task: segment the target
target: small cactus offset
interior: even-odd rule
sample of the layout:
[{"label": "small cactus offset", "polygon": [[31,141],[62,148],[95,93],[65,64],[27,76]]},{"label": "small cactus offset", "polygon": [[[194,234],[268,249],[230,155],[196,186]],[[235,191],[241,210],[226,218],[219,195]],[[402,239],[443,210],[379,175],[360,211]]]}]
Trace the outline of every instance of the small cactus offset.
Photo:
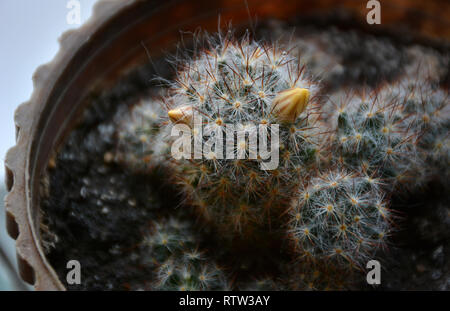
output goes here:
[{"label": "small cactus offset", "polygon": [[[298,59],[290,54],[289,50],[282,50],[278,47],[253,41],[246,36],[240,41],[226,36],[217,42],[210,38],[210,48],[200,52],[192,59],[178,63],[178,71],[176,81],[172,83],[164,100],[169,107],[168,116],[173,123],[187,125],[192,128],[195,136],[198,131],[193,123],[195,114],[202,117],[203,137],[209,149],[203,152],[204,158],[198,159],[177,160],[178,182],[181,186],[189,204],[196,206],[205,219],[212,220],[224,228],[224,232],[237,232],[244,235],[252,233],[255,226],[269,222],[269,213],[276,214],[291,198],[291,192],[312,167],[316,166],[320,147],[321,124],[318,103],[318,85],[307,76]],[[252,144],[245,134],[258,133],[260,141],[266,137],[268,144],[274,143],[275,135],[268,127],[274,124],[279,125],[279,146],[272,145],[272,151],[279,150],[279,164],[269,169],[263,169],[267,159],[261,156],[262,148]],[[232,160],[223,151],[210,151],[220,143],[232,146]]]},{"label": "small cactus offset", "polygon": [[368,258],[372,258],[376,250],[383,247],[391,230],[392,214],[376,181],[367,176],[362,176],[357,173],[349,173],[341,169],[333,169],[314,178],[305,186],[300,189],[298,199],[294,201],[290,213],[291,217],[290,228],[290,238],[297,252],[297,259],[301,262],[312,264],[323,264],[336,267],[346,267],[350,269],[363,267]]},{"label": "small cactus offset", "polygon": [[450,104],[448,92],[438,88],[431,83],[427,82],[405,79],[387,91],[391,97],[401,103],[404,108],[404,123],[419,134],[417,146],[418,154],[421,160],[420,166],[414,168],[422,183],[434,176],[441,177],[444,181],[450,176],[450,172],[448,168],[450,163],[450,139],[449,135],[450,125]]},{"label": "small cactus offset", "polygon": [[170,219],[152,223],[152,227],[149,234],[145,238],[142,244],[144,251],[148,256],[144,259],[155,265],[155,274],[150,285],[152,290],[181,290],[185,291],[200,290],[225,290],[229,287],[227,281],[224,271],[216,264],[212,262],[200,251],[196,241],[196,237],[193,233],[189,223],[171,217]]},{"label": "small cactus offset", "polygon": [[135,171],[142,172],[149,172],[158,167],[167,167],[167,163],[170,158],[170,146],[166,136],[170,135],[162,128],[165,111],[156,100],[149,99],[141,99],[138,104],[134,105],[131,110],[124,113],[120,111],[117,118],[118,128],[117,134],[118,140],[115,159],[119,162]]}]

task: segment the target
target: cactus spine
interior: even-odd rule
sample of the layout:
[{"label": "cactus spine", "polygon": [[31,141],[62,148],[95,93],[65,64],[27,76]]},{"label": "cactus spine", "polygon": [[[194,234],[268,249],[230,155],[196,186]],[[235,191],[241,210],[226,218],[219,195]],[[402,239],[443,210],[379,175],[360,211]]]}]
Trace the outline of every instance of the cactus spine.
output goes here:
[{"label": "cactus spine", "polygon": [[[289,201],[292,191],[308,169],[315,165],[319,148],[320,122],[317,105],[318,86],[305,73],[297,58],[275,46],[266,45],[245,37],[240,41],[225,37],[216,43],[211,39],[211,48],[198,54],[194,59],[180,62],[176,80],[171,84],[166,101],[170,107],[168,115],[172,123],[192,125],[193,114],[196,113],[202,117],[204,131],[203,141],[215,140],[209,146],[211,150],[220,143],[233,146],[233,161],[220,152],[202,150],[207,159],[190,159],[177,161],[178,182],[181,186],[188,202],[195,207],[205,219],[213,220],[227,233],[250,234],[258,227],[269,222],[270,213],[275,214]],[[273,170],[262,170],[261,148],[251,144],[251,139],[245,136],[253,133],[268,136],[268,141],[274,140],[268,127],[279,123],[279,163]]]}]

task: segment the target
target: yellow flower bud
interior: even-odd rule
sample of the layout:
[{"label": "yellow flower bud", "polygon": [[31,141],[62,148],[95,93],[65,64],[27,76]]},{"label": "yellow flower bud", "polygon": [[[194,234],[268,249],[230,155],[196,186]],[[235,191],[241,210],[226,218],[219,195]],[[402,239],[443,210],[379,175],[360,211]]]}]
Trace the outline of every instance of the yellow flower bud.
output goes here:
[{"label": "yellow flower bud", "polygon": [[309,99],[310,93],[308,89],[296,87],[280,92],[275,98],[272,103],[272,113],[276,116],[279,121],[286,122],[294,122],[297,118],[305,109],[308,103]]},{"label": "yellow flower bud", "polygon": [[193,120],[193,107],[191,106],[182,106],[168,111],[168,115],[170,119],[173,123],[183,123],[190,126],[192,124]]}]

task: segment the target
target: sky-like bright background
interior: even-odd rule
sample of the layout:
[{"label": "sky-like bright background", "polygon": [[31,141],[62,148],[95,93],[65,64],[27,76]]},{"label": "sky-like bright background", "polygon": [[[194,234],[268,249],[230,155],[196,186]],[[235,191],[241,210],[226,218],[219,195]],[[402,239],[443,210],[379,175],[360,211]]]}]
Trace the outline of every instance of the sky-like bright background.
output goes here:
[{"label": "sky-like bright background", "polygon": [[[57,52],[59,48],[58,38],[66,30],[79,27],[79,25],[70,25],[67,21],[67,16],[70,10],[66,7],[71,0],[0,0],[0,38],[2,38],[0,47],[0,182],[3,188],[4,170],[4,161],[7,150],[15,144],[15,138],[14,111],[19,104],[25,102],[29,99],[33,89],[32,80],[33,73],[39,65],[49,62]],[[14,241],[7,236],[4,223],[3,199],[0,199],[0,247],[6,251],[11,261],[15,263]],[[0,258],[0,290],[5,290],[17,288],[13,283]],[[93,6],[96,0],[79,0],[81,11],[81,23],[85,22],[91,15]]]},{"label": "sky-like bright background", "polygon": [[[66,7],[70,0],[0,0],[0,35],[2,39],[0,50],[0,144],[1,168],[8,148],[15,144],[14,133],[15,129],[13,118],[15,109],[19,104],[28,100],[32,92],[32,74],[39,65],[49,62],[59,49],[58,39],[63,32],[69,29],[79,27],[75,25],[69,25],[66,18],[69,11]],[[90,16],[95,0],[78,0],[81,6],[81,22],[86,21]],[[0,173],[3,177],[3,168]]]}]

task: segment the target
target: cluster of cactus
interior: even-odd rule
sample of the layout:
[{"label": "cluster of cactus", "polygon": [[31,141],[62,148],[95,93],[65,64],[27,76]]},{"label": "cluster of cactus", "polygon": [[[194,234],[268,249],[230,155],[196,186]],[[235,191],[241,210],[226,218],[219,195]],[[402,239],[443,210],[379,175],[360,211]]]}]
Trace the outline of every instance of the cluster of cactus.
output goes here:
[{"label": "cluster of cactus", "polygon": [[193,232],[190,223],[174,218],[170,218],[152,222],[149,232],[142,241],[141,246],[144,250],[144,261],[149,262],[155,266],[154,275],[149,286],[151,290],[178,290],[182,291],[203,290],[225,290],[228,288],[227,279],[223,270],[216,264],[206,257],[204,253],[200,251],[196,236]]},{"label": "cluster of cactus", "polygon": [[438,90],[434,91],[432,85],[425,83],[421,85],[407,81],[374,93],[369,96],[357,96],[345,100],[343,104],[336,109],[335,123],[337,129],[333,144],[339,152],[339,156],[336,161],[350,167],[354,170],[383,179],[383,183],[389,187],[398,185],[413,187],[424,183],[432,170],[430,163],[430,157],[440,159],[439,163],[448,163],[448,146],[448,136],[448,101],[443,92]]},{"label": "cluster of cactus", "polygon": [[[410,84],[399,83],[366,96],[354,95],[346,97],[341,105],[323,104],[318,82],[307,75],[299,59],[289,49],[283,50],[277,46],[257,42],[246,36],[239,40],[219,35],[218,40],[210,39],[207,49],[196,51],[194,57],[177,62],[177,75],[161,98],[144,107],[166,107],[167,117],[160,113],[158,123],[140,108],[138,121],[125,120],[119,149],[126,156],[134,157],[132,163],[162,163],[169,165],[173,181],[184,195],[187,205],[193,206],[202,218],[215,224],[225,237],[253,235],[273,221],[281,220],[276,229],[283,229],[296,259],[287,288],[307,289],[342,288],[345,280],[341,277],[354,270],[363,268],[379,249],[385,247],[387,238],[391,234],[395,218],[388,199],[393,190],[423,183],[434,165],[448,172],[449,146],[448,130],[449,126],[448,96],[429,85],[412,88]],[[148,242],[160,265],[157,288],[166,289],[224,288],[222,281],[205,286],[197,274],[209,270],[190,252],[183,253],[190,242],[187,234],[164,235],[168,229],[185,230],[169,224],[156,227],[156,232]],[[260,156],[262,146],[253,147],[246,135],[256,131],[272,143],[278,133],[279,165],[273,169],[263,169],[267,159]],[[195,147],[187,156],[174,159],[169,155],[171,140],[169,133],[175,123],[192,132],[188,142]],[[248,286],[254,288],[282,288],[276,283],[267,278]],[[232,145],[232,158],[220,148]],[[279,125],[279,133],[269,132],[269,125]],[[183,282],[185,274],[189,276],[190,283]],[[197,150],[202,157],[194,157]],[[152,162],[156,153],[158,162]],[[331,107],[332,113],[323,110]],[[198,141],[207,143],[199,146]]]},{"label": "cluster of cactus", "polygon": [[118,125],[117,138],[117,147],[114,156],[114,160],[125,165],[135,171],[140,172],[150,172],[160,167],[166,167],[165,163],[168,162],[170,154],[170,146],[166,138],[167,134],[164,130],[162,126],[161,120],[165,113],[163,107],[153,100],[140,99],[138,104],[135,104],[128,113],[119,110],[117,120]]}]

